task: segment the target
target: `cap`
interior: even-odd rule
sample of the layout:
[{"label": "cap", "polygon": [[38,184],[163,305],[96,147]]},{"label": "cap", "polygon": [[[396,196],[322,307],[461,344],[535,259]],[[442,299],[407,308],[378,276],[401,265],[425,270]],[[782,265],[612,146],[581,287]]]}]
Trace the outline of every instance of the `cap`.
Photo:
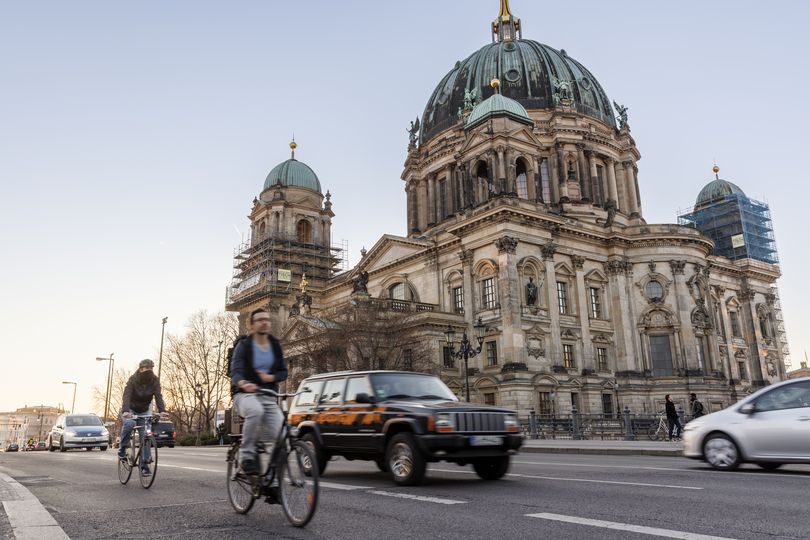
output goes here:
[{"label": "cap", "polygon": [[154,362],[150,359],[145,359],[139,362],[139,368],[145,368],[143,367],[152,368],[154,367]]}]

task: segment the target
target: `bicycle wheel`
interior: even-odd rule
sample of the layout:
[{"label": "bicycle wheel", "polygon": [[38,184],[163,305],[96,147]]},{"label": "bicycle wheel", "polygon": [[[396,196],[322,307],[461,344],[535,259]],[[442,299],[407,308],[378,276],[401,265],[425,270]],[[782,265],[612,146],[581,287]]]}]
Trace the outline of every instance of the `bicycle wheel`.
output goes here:
[{"label": "bicycle wheel", "polygon": [[658,423],[651,425],[648,429],[648,436],[650,440],[655,441],[659,439],[659,434],[661,431],[661,425],[659,421]]},{"label": "bicycle wheel", "polygon": [[308,467],[304,464],[315,464],[315,457],[309,446],[302,442],[294,441],[289,451],[283,458],[278,472],[280,496],[282,508],[289,521],[296,527],[303,527],[311,520],[317,507],[319,491],[319,476],[317,467]]},{"label": "bicycle wheel", "polygon": [[135,458],[134,451],[134,447],[131,443],[125,452],[126,459],[124,460],[117,458],[118,466],[118,476],[120,483],[125,485],[130,479],[132,471],[132,463],[134,463]]},{"label": "bicycle wheel", "polygon": [[158,460],[158,451],[156,442],[153,436],[148,436],[145,441],[145,445],[149,445],[150,454],[150,461],[146,465],[150,468],[151,474],[149,475],[144,475],[143,470],[143,452],[141,451],[138,461],[139,461],[138,471],[141,485],[146,489],[150,488],[154,482],[156,476]]},{"label": "bicycle wheel", "polygon": [[246,514],[252,507],[255,501],[252,482],[241,470],[239,464],[239,444],[237,441],[231,448],[228,455],[227,468],[227,486],[229,499],[235,511],[241,514]]}]

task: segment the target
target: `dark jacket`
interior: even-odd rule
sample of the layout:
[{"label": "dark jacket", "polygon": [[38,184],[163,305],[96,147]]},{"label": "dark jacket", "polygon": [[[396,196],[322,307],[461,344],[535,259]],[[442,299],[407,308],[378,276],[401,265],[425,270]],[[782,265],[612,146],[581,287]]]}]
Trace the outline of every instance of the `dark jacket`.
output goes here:
[{"label": "dark jacket", "polygon": [[667,401],[665,405],[666,409],[666,416],[669,418],[673,418],[677,419],[678,417],[674,402],[668,401]]},{"label": "dark jacket", "polygon": [[249,381],[263,388],[278,391],[278,383],[287,379],[288,371],[279,341],[269,334],[269,340],[275,359],[272,373],[277,381],[270,383],[262,383],[260,378],[253,366],[253,356],[252,337],[248,336],[238,341],[233,352],[230,369],[232,394],[243,392],[236,384],[241,380]]},{"label": "dark jacket", "polygon": [[159,411],[161,413],[166,411],[165,404],[162,395],[159,379],[152,373],[150,373],[151,377],[146,383],[139,382],[138,373],[134,373],[129,379],[126,385],[122,401],[121,413],[132,411],[136,413],[143,413],[147,412],[154,396]]},{"label": "dark jacket", "polygon": [[699,401],[695,399],[692,403],[692,418],[699,418],[705,414],[703,404]]}]

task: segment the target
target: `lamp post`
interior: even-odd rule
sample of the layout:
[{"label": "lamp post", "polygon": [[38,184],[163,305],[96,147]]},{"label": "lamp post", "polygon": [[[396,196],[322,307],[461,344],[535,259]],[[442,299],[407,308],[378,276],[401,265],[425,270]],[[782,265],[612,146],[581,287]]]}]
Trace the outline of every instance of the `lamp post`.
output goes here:
[{"label": "lamp post", "polygon": [[215,410],[216,412],[219,408],[220,395],[219,391],[220,387],[220,382],[224,375],[224,373],[220,373],[221,355],[221,351],[222,345],[224,340],[219,340],[218,342],[217,365],[215,375],[215,398],[216,404]]},{"label": "lamp post", "polygon": [[105,403],[104,422],[108,421],[109,404],[111,396],[111,388],[112,376],[114,363],[113,354],[115,353],[110,353],[109,358],[96,357],[96,361],[105,361],[109,362],[108,367],[107,384],[105,396]]},{"label": "lamp post", "polygon": [[203,397],[202,386],[198,382],[195,386],[195,394],[198,400],[199,412],[197,422],[197,433],[196,446],[200,446],[200,436],[202,421],[202,411]]},{"label": "lamp post", "polygon": [[159,354],[158,367],[158,371],[157,375],[158,379],[160,379],[162,363],[162,358],[164,339],[165,324],[167,323],[168,317],[164,317],[162,320],[161,338]]},{"label": "lamp post", "polygon": [[477,322],[474,326],[478,346],[475,348],[468,338],[466,329],[464,330],[458,351],[455,351],[454,346],[455,331],[450,324],[445,332],[446,343],[450,349],[450,357],[464,359],[465,400],[470,403],[469,373],[468,360],[481,352],[486,326],[482,323],[482,319],[479,317]]},{"label": "lamp post", "polygon": [[77,384],[76,382],[67,381],[63,381],[62,384],[71,384],[74,386],[73,393],[73,398],[71,410],[71,414],[73,414],[75,405],[75,398],[76,394]]}]

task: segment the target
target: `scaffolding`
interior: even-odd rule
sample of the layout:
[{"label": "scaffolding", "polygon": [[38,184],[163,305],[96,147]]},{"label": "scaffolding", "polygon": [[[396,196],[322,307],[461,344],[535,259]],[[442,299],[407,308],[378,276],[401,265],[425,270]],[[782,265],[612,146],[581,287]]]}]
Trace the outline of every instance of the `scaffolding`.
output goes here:
[{"label": "scaffolding", "polygon": [[760,202],[738,193],[733,193],[695,206],[679,213],[678,219],[679,224],[695,228],[715,243],[713,254],[734,260],[749,258],[772,264],[778,264],[778,259],[769,207],[766,203]]},{"label": "scaffolding", "polygon": [[323,287],[329,279],[348,269],[348,253],[346,240],[327,246],[299,240],[296,235],[274,234],[244,241],[234,249],[233,276],[230,284],[226,289],[226,310],[236,311],[257,301],[292,294],[299,288],[302,275],[306,273],[309,288],[316,290]]},{"label": "scaffolding", "polygon": [[784,319],[777,285],[772,285],[771,290],[774,300],[772,309],[773,309],[775,327],[776,341],[777,345],[780,349],[782,360],[786,371],[790,371],[792,366],[786,333]]}]

